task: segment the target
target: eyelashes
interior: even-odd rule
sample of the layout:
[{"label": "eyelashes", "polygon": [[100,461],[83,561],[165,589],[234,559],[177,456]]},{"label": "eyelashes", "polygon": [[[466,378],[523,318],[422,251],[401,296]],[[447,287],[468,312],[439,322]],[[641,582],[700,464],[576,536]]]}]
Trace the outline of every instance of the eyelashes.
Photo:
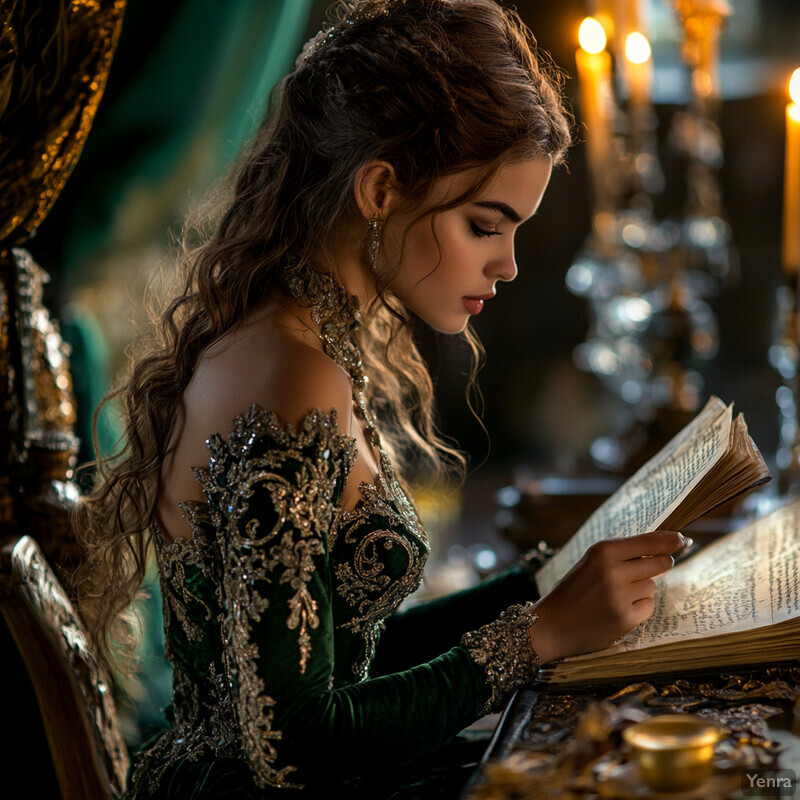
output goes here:
[{"label": "eyelashes", "polygon": [[476,237],[481,238],[502,235],[499,231],[489,231],[482,228],[473,222],[470,222],[470,227],[472,232]]}]

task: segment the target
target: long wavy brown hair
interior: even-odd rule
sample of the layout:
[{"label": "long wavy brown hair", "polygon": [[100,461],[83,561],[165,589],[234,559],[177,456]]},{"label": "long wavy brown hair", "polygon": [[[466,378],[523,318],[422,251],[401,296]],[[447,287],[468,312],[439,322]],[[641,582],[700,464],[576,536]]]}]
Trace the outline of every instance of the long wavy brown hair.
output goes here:
[{"label": "long wavy brown hair", "polygon": [[[74,524],[85,555],[79,583],[80,605],[100,655],[109,660],[131,636],[124,615],[143,578],[162,462],[177,408],[203,351],[242,321],[246,314],[273,292],[285,290],[286,267],[312,268],[312,254],[333,240],[344,225],[358,217],[353,188],[355,174],[362,165],[376,158],[393,164],[398,189],[419,221],[465,202],[480,191],[502,165],[523,158],[549,157],[559,164],[570,141],[570,124],[560,98],[561,76],[517,15],[490,0],[364,0],[339,3],[323,31],[303,50],[294,70],[273,89],[267,115],[235,168],[231,191],[217,204],[211,227],[190,219],[184,229],[177,273],[180,287],[132,361],[129,377],[103,401],[121,400],[125,434],[121,451],[97,463],[97,485],[77,506]],[[378,276],[378,295],[356,336],[363,355],[372,404],[400,471],[421,459],[436,468],[463,466],[463,457],[436,432],[431,377],[415,345],[405,309],[389,290],[391,270]],[[471,168],[477,176],[469,190],[443,207],[425,203],[435,179]],[[477,359],[481,348],[470,330],[464,334]]]}]

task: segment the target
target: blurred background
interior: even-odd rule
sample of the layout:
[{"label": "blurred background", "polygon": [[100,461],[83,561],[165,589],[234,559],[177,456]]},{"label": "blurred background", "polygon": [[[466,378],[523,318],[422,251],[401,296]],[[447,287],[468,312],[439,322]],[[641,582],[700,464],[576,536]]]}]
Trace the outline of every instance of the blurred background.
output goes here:
[{"label": "blurred background", "polygon": [[[507,514],[527,488],[542,476],[615,481],[713,393],[745,413],[752,435],[769,461],[775,462],[783,416],[775,395],[793,376],[780,368],[780,288],[788,283],[781,255],[785,170],[785,113],[790,75],[800,64],[800,4],[795,0],[640,0],[564,0],[557,4],[518,0],[517,11],[568,76],[564,90],[576,116],[576,141],[565,166],[555,172],[540,211],[517,235],[518,278],[473,322],[488,354],[479,381],[484,397],[482,423],[473,417],[464,398],[470,359],[462,341],[419,329],[419,341],[436,380],[442,429],[469,453],[473,469],[464,487],[423,489],[417,497],[433,539],[434,559],[454,585],[512,558],[515,548],[499,531],[513,526]],[[169,260],[169,247],[189,209],[230,163],[266,108],[268,94],[324,19],[329,0],[162,0],[155,19],[152,3],[128,0],[119,44],[102,102],[82,157],[52,211],[28,245],[34,257],[52,276],[46,300],[71,347],[82,462],[93,458],[89,430],[93,409],[126,365],[125,348],[147,325],[142,302],[148,282]],[[599,124],[608,126],[607,141],[601,143],[586,126],[593,83],[577,73],[578,28],[589,13],[618,23],[615,31],[606,26],[613,73]],[[624,24],[648,35],[652,70],[643,104],[637,107],[623,53]],[[712,87],[697,81],[705,65],[687,63],[686,23],[702,12],[709,26],[703,34],[720,45]],[[164,704],[168,685],[154,666],[155,707]],[[100,429],[100,449],[111,447],[116,433],[109,418]],[[600,168],[591,147],[608,148]],[[142,729],[159,725],[157,717],[140,719]],[[158,629],[158,607],[147,612]]]}]

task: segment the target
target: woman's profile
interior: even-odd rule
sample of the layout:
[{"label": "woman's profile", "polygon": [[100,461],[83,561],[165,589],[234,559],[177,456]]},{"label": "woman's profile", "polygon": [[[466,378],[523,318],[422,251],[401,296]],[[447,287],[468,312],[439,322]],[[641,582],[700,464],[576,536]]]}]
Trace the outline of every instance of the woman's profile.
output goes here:
[{"label": "woman's profile", "polygon": [[[517,15],[491,0],[356,0],[340,4],[340,16],[308,45],[273,96],[269,112],[237,168],[235,185],[207,239],[185,239],[183,286],[163,314],[155,342],[137,356],[123,388],[126,450],[105,464],[102,479],[80,507],[76,521],[86,553],[81,607],[104,654],[125,637],[124,614],[141,580],[148,542],[155,546],[162,589],[167,653],[175,671],[169,729],[145,747],[131,771],[129,798],[182,798],[304,796],[324,786],[345,786],[352,797],[426,796],[420,782],[443,745],[537,674],[538,664],[607,646],[652,613],[653,577],[668,568],[681,537],[666,530],[597,544],[547,596],[539,598],[531,573],[519,565],[472,589],[398,612],[401,602],[419,586],[430,546],[404,486],[411,465],[458,466],[460,455],[436,433],[432,382],[407,325],[411,313],[441,333],[471,335],[467,324],[517,272],[513,234],[535,212],[571,138],[556,74]],[[459,782],[448,778],[435,785],[436,796],[456,796]]]}]

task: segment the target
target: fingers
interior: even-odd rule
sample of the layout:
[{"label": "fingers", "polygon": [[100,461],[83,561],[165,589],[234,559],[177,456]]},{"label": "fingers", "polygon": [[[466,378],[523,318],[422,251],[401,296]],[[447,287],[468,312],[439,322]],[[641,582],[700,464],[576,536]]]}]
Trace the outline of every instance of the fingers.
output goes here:
[{"label": "fingers", "polygon": [[651,579],[646,579],[630,584],[630,593],[632,606],[645,599],[653,600],[657,590],[657,584]]},{"label": "fingers", "polygon": [[612,547],[614,557],[624,561],[645,556],[653,556],[677,552],[687,545],[691,544],[691,540],[686,538],[680,532],[660,530],[619,539],[607,540],[608,544]]},{"label": "fingers", "polygon": [[645,594],[628,603],[618,608],[616,613],[612,619],[615,620],[616,628],[616,637],[627,634],[639,624],[651,616],[655,608],[654,597],[649,595],[646,587],[642,585],[637,592],[645,592]]},{"label": "fingers", "polygon": [[537,624],[539,645],[547,658],[552,659],[602,649],[649,618],[654,612],[658,588],[654,578],[670,569],[674,563],[672,555],[691,543],[675,531],[660,530],[632,537],[600,541],[590,547],[584,555],[536,606],[540,619]]},{"label": "fingers", "polygon": [[624,562],[625,576],[632,582],[654,577],[663,574],[673,567],[675,563],[674,556],[667,554],[648,556],[641,557]]},{"label": "fingers", "polygon": [[655,604],[652,597],[643,597],[632,604],[632,610],[634,622],[632,628],[649,618],[653,613],[655,609]]},{"label": "fingers", "polygon": [[655,583],[648,578],[647,580],[638,581],[630,586],[630,594],[631,600],[624,615],[627,629],[631,629],[651,616],[655,609],[655,602],[654,600],[657,588]]}]

